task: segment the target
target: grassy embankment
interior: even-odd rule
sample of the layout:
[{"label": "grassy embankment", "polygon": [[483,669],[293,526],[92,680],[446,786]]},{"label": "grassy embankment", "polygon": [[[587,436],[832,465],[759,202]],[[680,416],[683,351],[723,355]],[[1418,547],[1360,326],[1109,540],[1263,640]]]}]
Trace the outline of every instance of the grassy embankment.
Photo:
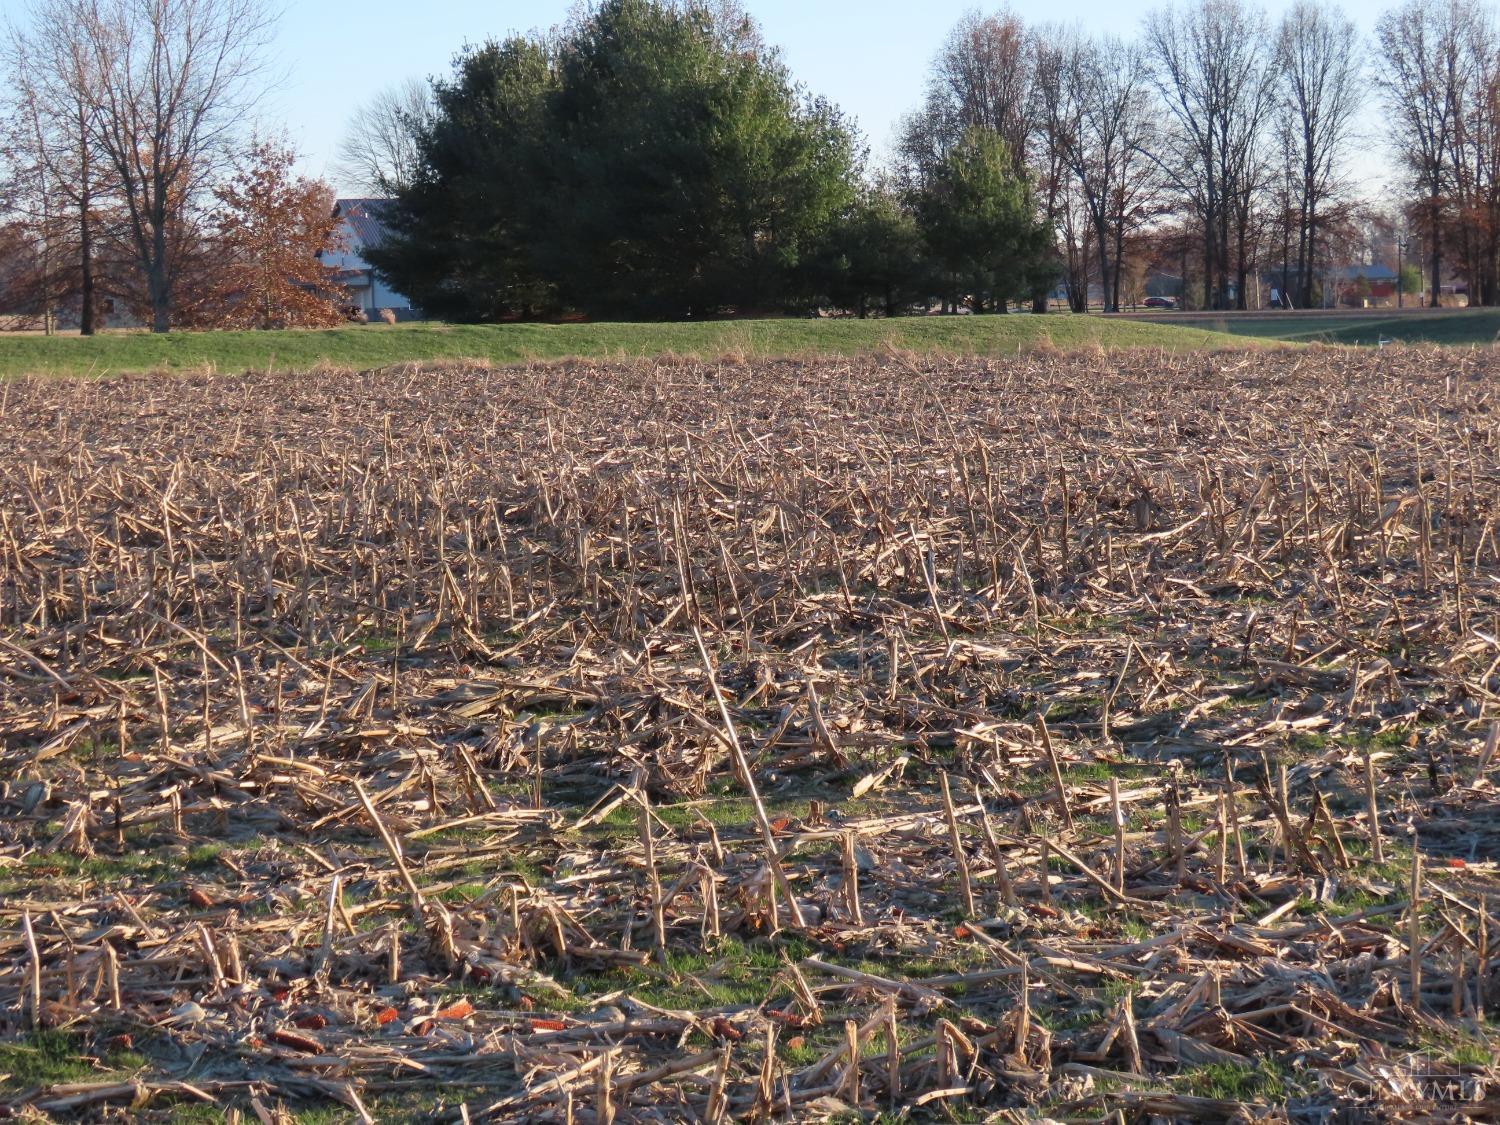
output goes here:
[{"label": "grassy embankment", "polygon": [[1370,346],[1383,342],[1460,346],[1491,345],[1500,335],[1500,309],[1452,311],[1207,314],[1163,314],[1109,318],[1071,315],[916,318],[871,321],[791,319],[681,323],[518,324],[483,326],[428,323],[396,326],[356,326],[324,331],[177,333],[112,332],[93,338],[0,333],[0,377],[28,374],[95,375],[156,370],[232,372],[247,370],[305,370],[321,364],[364,369],[417,361],[480,360],[498,364],[567,358],[636,358],[669,353],[711,359],[726,356],[753,358],[858,355],[890,349],[984,355],[1008,354],[1038,348],[1161,348],[1178,352],[1244,345],[1247,340]]},{"label": "grassy embankment", "polygon": [[670,353],[713,359],[720,356],[769,357],[866,354],[891,348],[986,355],[1007,354],[1039,347],[1162,348],[1179,351],[1238,345],[1239,340],[1209,327],[1083,317],[1014,315],[857,321],[797,319],[684,323],[521,324],[488,326],[429,324],[351,327],[325,331],[178,333],[156,336],[145,333],[108,333],[95,337],[20,335],[0,336],[0,377],[27,374],[94,375],[162,369],[181,371],[305,370],[321,363],[364,369],[415,361],[478,359],[500,364],[571,357],[630,358]]}]

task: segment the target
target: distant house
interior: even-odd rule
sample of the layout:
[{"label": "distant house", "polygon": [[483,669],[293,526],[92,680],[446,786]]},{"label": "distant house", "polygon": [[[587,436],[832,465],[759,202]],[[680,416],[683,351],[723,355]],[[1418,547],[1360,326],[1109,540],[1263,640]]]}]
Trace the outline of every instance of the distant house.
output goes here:
[{"label": "distant house", "polygon": [[1356,307],[1388,307],[1396,304],[1397,273],[1382,263],[1345,265],[1329,271],[1325,276],[1325,303],[1335,301],[1341,305]]},{"label": "distant house", "polygon": [[387,232],[380,215],[390,201],[379,199],[341,199],[336,202],[334,215],[341,220],[340,231],[343,244],[341,249],[323,252],[319,259],[335,271],[335,279],[349,291],[352,304],[372,320],[378,319],[381,311],[388,309],[400,320],[417,319],[422,314],[413,308],[411,299],[390,288],[377,276],[363,255],[364,249],[383,243]]},{"label": "distant house", "polygon": [[[1318,272],[1315,305],[1327,308],[1395,308],[1398,301],[1398,274],[1385,263],[1374,262],[1330,266]],[[1280,294],[1285,276],[1281,270],[1272,268],[1263,273],[1260,278],[1262,291],[1268,294],[1274,291]],[[1407,305],[1421,304],[1421,295],[1408,290],[1404,295]],[[1290,270],[1291,295],[1297,292],[1296,270]],[[1444,285],[1445,303],[1451,287]]]}]

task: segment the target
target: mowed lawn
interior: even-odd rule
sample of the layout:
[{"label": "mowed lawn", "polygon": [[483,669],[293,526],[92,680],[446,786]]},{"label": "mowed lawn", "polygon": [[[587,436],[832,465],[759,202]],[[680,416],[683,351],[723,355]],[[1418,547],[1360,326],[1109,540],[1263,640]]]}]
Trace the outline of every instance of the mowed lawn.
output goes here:
[{"label": "mowed lawn", "polygon": [[891,349],[985,355],[1006,354],[1038,348],[1162,348],[1177,352],[1243,345],[1243,341],[1207,327],[1078,316],[1005,315],[857,320],[780,319],[686,323],[638,323],[354,326],[323,331],[114,333],[93,337],[0,334],[0,377],[27,374],[92,375],[158,370],[228,372],[305,370],[320,364],[365,369],[416,361],[475,359],[500,364],[567,358],[629,358],[673,354],[709,359],[870,354]]},{"label": "mowed lawn", "polygon": [[1131,322],[1190,327],[1242,336],[1305,343],[1324,343],[1373,347],[1384,342],[1454,346],[1492,346],[1500,335],[1500,309],[1440,310],[1407,309],[1399,312],[1394,310],[1285,312],[1146,314],[1131,317]]}]

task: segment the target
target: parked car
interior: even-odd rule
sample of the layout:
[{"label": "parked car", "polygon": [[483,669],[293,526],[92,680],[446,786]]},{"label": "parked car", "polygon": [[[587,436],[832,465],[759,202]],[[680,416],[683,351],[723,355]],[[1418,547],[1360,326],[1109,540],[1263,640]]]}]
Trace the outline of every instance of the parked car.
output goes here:
[{"label": "parked car", "polygon": [[1172,309],[1176,308],[1176,301],[1171,298],[1159,296],[1152,296],[1145,299],[1143,303],[1144,307],[1148,309]]}]

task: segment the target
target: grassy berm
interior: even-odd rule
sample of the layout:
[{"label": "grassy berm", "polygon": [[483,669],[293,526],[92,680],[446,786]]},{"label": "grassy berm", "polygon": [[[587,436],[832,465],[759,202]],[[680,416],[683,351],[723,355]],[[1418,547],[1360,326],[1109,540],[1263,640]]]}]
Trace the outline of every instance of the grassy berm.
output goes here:
[{"label": "grassy berm", "polygon": [[29,1120],[574,1122],[778,1120],[1312,1120],[1336,1108],[1380,1120],[1491,1120],[1499,1113],[1497,944],[1500,399],[1493,355],[1386,350],[910,359],[412,368],[370,373],[12,380],[0,399],[0,1110]]},{"label": "grassy berm", "polygon": [[0,376],[34,374],[95,376],[153,371],[232,373],[245,370],[297,372],[320,366],[365,369],[406,363],[439,361],[504,364],[572,358],[605,359],[620,362],[668,354],[707,361],[829,356],[846,357],[904,351],[990,356],[1051,349],[1154,347],[1179,352],[1246,345],[1244,340],[1225,334],[1223,324],[1189,326],[1066,315],[1016,315],[896,318],[891,320],[781,319],[662,323],[620,323],[453,325],[429,322],[389,326],[373,325],[335,329],[258,332],[178,332],[162,335],[139,332],[110,332],[93,337],[0,334]]}]

